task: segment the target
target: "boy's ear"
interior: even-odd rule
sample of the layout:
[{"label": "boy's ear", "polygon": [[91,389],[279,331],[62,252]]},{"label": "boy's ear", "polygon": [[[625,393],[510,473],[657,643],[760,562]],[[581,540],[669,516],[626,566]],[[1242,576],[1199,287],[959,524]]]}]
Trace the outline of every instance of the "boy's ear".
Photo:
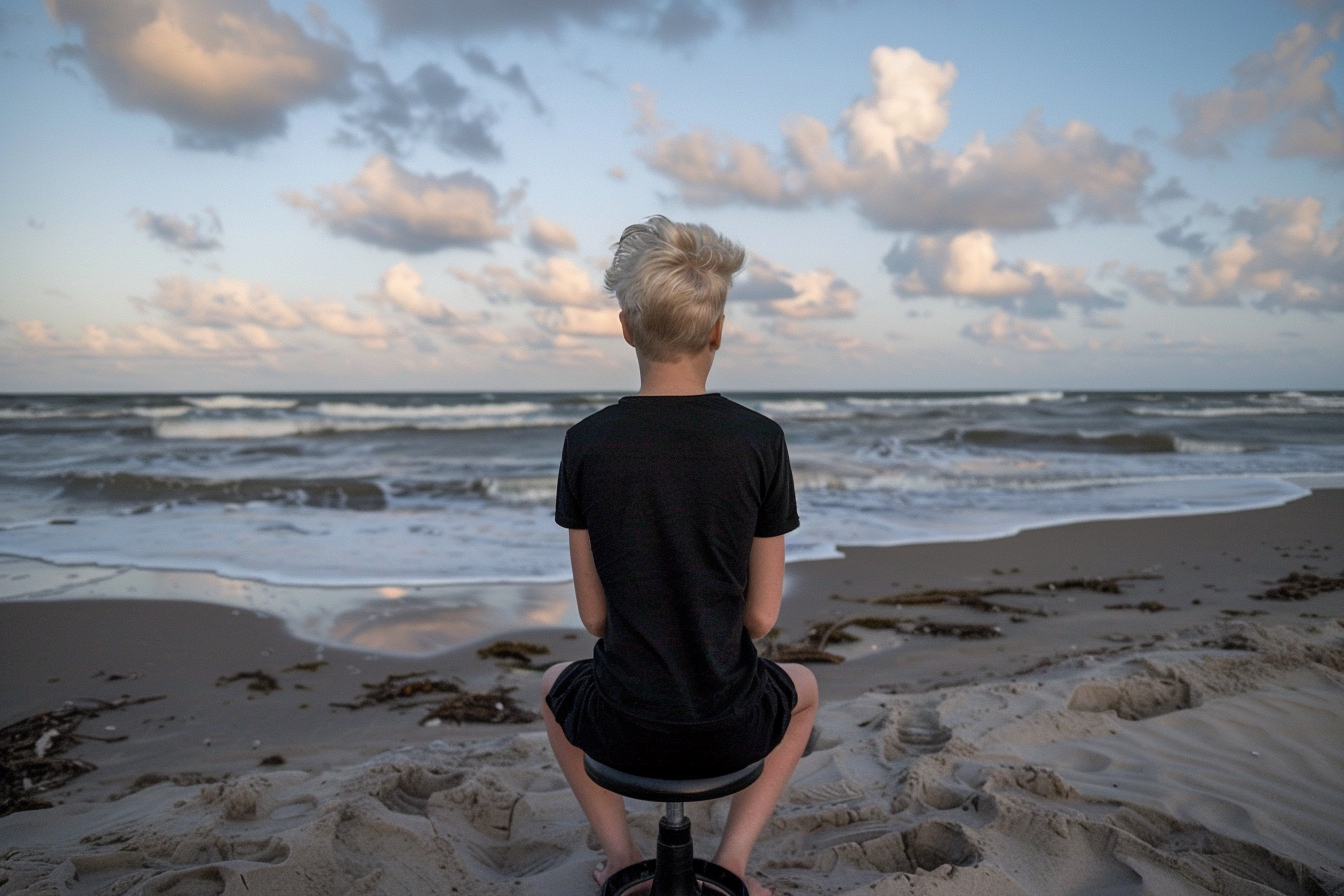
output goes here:
[{"label": "boy's ear", "polygon": [[721,314],[711,330],[709,335],[708,348],[712,351],[717,351],[721,345],[725,316]]},{"label": "boy's ear", "polygon": [[618,315],[624,340],[633,348],[635,345],[630,327],[625,314],[622,310]]}]

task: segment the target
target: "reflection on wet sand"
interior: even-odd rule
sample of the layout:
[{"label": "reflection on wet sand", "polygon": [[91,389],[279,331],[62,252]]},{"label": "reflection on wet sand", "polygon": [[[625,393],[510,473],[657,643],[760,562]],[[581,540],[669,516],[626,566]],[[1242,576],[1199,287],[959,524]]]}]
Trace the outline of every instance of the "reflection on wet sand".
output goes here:
[{"label": "reflection on wet sand", "polygon": [[293,635],[310,642],[338,646],[352,646],[381,653],[423,656],[520,629],[559,626],[576,628],[580,626],[571,583],[321,587],[280,585],[198,572],[55,564],[0,554],[0,600],[22,601],[101,598],[182,599],[223,605],[284,619]]}]

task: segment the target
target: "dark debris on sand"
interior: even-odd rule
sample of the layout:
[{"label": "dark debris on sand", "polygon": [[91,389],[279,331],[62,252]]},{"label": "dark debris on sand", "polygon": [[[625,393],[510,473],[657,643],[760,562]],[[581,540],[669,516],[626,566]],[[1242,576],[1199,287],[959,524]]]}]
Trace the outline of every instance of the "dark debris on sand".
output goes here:
[{"label": "dark debris on sand", "polygon": [[248,680],[247,689],[265,694],[268,694],[281,689],[281,685],[275,677],[261,670],[255,670],[250,672],[239,672],[229,676],[220,676],[214,684],[218,687],[242,680]]},{"label": "dark debris on sand", "polygon": [[389,674],[382,682],[361,684],[365,691],[357,701],[349,703],[332,702],[331,706],[355,710],[377,705],[389,705],[397,710],[435,702],[440,699],[437,695],[446,693],[453,694],[460,693],[462,689],[459,685],[445,680],[429,678],[431,671]]},{"label": "dark debris on sand", "polygon": [[511,695],[515,688],[498,687],[489,691],[476,693],[461,692],[435,706],[420,722],[423,726],[432,720],[496,724],[532,722],[538,718],[536,714],[522,708]]},{"label": "dark debris on sand", "polygon": [[852,602],[901,607],[908,606],[943,604],[962,606],[990,613],[1008,613],[1018,616],[1030,615],[1045,618],[1048,614],[1042,609],[1026,608],[987,599],[993,596],[1004,595],[1040,596],[1035,592],[1016,588],[997,587],[984,589],[933,589],[903,593],[875,598],[843,598],[835,594],[833,598]]},{"label": "dark debris on sand", "polygon": [[1308,572],[1292,572],[1277,581],[1276,586],[1260,594],[1250,595],[1254,600],[1294,601],[1305,600],[1320,594],[1344,590],[1344,575],[1337,577],[1324,577]]},{"label": "dark debris on sand", "polygon": [[964,624],[926,621],[918,623],[911,629],[914,634],[921,634],[957,637],[964,640],[971,639],[986,639],[1000,637],[1002,633],[999,627],[982,624]]},{"label": "dark debris on sand", "polygon": [[108,738],[76,733],[85,720],[96,718],[105,712],[164,699],[163,695],[137,698],[125,696],[114,701],[83,698],[80,705],[70,702],[60,709],[27,717],[0,729],[0,816],[15,812],[51,807],[51,803],[39,795],[60,787],[79,776],[95,769],[95,765],[84,760],[62,757],[69,749],[84,740],[114,742],[127,739],[124,735]]},{"label": "dark debris on sand", "polygon": [[798,663],[839,663],[844,661],[844,657],[824,650],[805,642],[785,643],[778,643],[770,642],[767,650],[762,653],[767,658],[778,663],[793,662]]},{"label": "dark debris on sand", "polygon": [[1113,610],[1119,610],[1134,609],[1146,612],[1155,613],[1167,610],[1175,610],[1175,607],[1169,607],[1159,601],[1149,600],[1133,604],[1127,603],[1106,605],[1104,609]]},{"label": "dark debris on sand", "polygon": [[852,626],[873,630],[892,630],[907,634],[942,636],[964,639],[985,639],[999,637],[1003,634],[998,626],[969,623],[946,623],[927,620],[877,616],[857,616],[829,623],[820,623],[810,627],[805,638],[797,642],[780,643],[773,637],[767,637],[761,648],[761,655],[776,662],[825,663],[843,663],[844,657],[825,650],[828,645],[854,642],[860,639],[846,630]]},{"label": "dark debris on sand", "polygon": [[481,659],[494,659],[502,661],[502,664],[514,668],[542,671],[547,667],[535,665],[532,658],[536,656],[547,655],[551,652],[547,646],[526,642],[502,640],[476,650]]},{"label": "dark debris on sand", "polygon": [[1073,578],[1044,582],[1034,586],[1040,591],[1087,590],[1107,594],[1122,594],[1122,588],[1121,583],[1125,581],[1142,580],[1153,580],[1162,578],[1161,576],[1148,574],[1133,574],[1111,577],[1089,577]]},{"label": "dark debris on sand", "polygon": [[158,784],[167,782],[177,786],[194,786],[219,782],[223,778],[196,772],[183,772],[170,775],[156,772],[150,772],[139,776],[124,790],[109,796],[109,801],[119,800],[139,791]]}]

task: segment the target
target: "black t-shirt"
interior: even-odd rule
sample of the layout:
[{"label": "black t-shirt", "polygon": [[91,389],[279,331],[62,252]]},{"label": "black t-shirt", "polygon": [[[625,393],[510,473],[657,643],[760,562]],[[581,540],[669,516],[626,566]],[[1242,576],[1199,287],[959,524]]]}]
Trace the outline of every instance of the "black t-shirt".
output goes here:
[{"label": "black t-shirt", "polygon": [[594,650],[594,677],[603,698],[622,711],[643,719],[691,723],[714,720],[729,713],[737,700],[750,698],[756,686],[757,653],[742,624],[752,538],[779,536],[799,526],[793,484],[783,432],[774,421],[717,394],[689,396],[631,396],[585,419],[568,430],[559,475],[555,520],[563,527],[587,529],[608,608],[606,633]]}]

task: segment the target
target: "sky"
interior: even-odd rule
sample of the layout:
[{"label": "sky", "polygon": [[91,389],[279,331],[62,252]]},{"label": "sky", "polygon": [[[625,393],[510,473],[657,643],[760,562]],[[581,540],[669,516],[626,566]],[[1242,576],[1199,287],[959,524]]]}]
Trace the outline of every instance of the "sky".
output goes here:
[{"label": "sky", "polygon": [[1339,103],[1344,0],[1135,0],[1119,3],[972,0],[0,0],[0,392],[477,391],[633,390],[638,374],[601,279],[623,227],[655,214],[709,225],[746,248],[748,261],[729,296],[726,334],[709,386],[721,390],[1344,389],[1344,122]]}]

